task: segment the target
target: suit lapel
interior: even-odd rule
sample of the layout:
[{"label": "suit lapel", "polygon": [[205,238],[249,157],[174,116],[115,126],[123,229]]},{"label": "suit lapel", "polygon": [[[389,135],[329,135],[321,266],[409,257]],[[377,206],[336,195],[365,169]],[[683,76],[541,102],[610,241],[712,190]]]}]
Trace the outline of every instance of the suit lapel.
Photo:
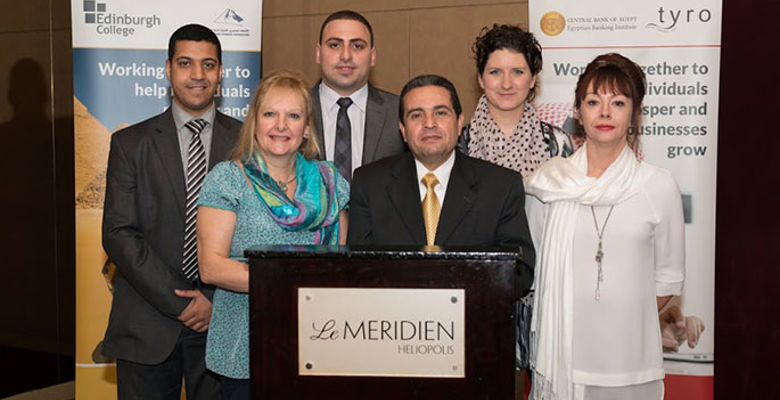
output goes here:
[{"label": "suit lapel", "polygon": [[318,159],[322,160],[326,160],[326,152],[323,126],[321,105],[319,93],[319,88],[322,83],[320,81],[312,87],[311,92],[315,134],[317,138],[320,150],[320,153]]},{"label": "suit lapel", "polygon": [[409,152],[402,157],[399,160],[393,168],[393,176],[395,180],[387,188],[387,193],[401,220],[415,242],[420,245],[426,244],[425,233],[425,228],[422,214],[422,210],[415,166],[413,158]]},{"label": "suit lapel", "polygon": [[[182,160],[178,140],[176,136],[176,130],[171,107],[166,112],[162,114],[158,121],[158,125],[154,127],[156,134],[153,138],[153,141],[170,182],[170,187],[174,194],[176,205],[184,215],[185,191],[185,180],[182,168]],[[155,171],[146,171],[149,173],[158,173]]]},{"label": "suit lapel", "polygon": [[370,84],[368,90],[367,108],[365,121],[364,136],[364,141],[362,159],[362,163],[366,164],[368,160],[374,160],[378,145],[379,145],[386,117],[386,110],[384,106],[384,100]]},{"label": "suit lapel", "polygon": [[232,150],[233,145],[227,132],[227,128],[224,116],[217,110],[214,120],[215,121],[212,133],[211,146],[209,157],[209,161],[208,170],[210,171],[216,163],[229,157]]},{"label": "suit lapel", "polygon": [[456,150],[456,156],[455,161],[448,184],[444,202],[441,212],[437,229],[435,242],[441,245],[446,244],[448,240],[475,202],[476,198],[476,194],[473,189],[475,181],[473,172],[468,164],[468,159]]}]

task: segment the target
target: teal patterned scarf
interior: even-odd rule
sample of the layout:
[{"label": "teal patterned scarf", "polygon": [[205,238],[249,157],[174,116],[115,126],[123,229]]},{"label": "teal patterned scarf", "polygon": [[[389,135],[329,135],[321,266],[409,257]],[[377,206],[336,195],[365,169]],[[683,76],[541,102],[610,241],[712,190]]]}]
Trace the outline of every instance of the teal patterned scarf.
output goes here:
[{"label": "teal patterned scarf", "polygon": [[297,188],[291,201],[278,184],[268,173],[267,168],[259,151],[255,150],[244,164],[245,169],[255,193],[269,212],[274,221],[284,229],[290,231],[316,231],[315,244],[337,245],[339,233],[339,215],[340,209],[336,195],[336,185],[337,173],[332,163],[308,161],[300,153],[296,154],[295,164]]}]

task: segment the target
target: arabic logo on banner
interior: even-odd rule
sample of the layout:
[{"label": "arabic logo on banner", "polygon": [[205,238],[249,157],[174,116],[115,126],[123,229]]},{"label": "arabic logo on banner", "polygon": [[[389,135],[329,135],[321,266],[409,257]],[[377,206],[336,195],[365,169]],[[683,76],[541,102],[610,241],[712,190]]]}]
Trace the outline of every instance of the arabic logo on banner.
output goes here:
[{"label": "arabic logo on banner", "polygon": [[218,15],[214,20],[215,23],[226,24],[233,25],[242,26],[241,22],[245,19],[239,15],[236,11],[230,8],[227,8]]},{"label": "arabic logo on banner", "polygon": [[213,22],[218,25],[211,27],[217,36],[224,37],[228,36],[237,37],[250,37],[250,29],[244,26],[245,18],[240,15],[237,11],[231,8],[225,8],[223,11],[219,12]]},{"label": "arabic logo on banner", "polygon": [[646,29],[653,29],[662,32],[669,32],[673,31],[682,24],[695,23],[707,23],[711,21],[712,17],[712,13],[708,8],[696,9],[692,8],[686,9],[665,9],[661,5],[658,10],[658,21],[646,24]]}]

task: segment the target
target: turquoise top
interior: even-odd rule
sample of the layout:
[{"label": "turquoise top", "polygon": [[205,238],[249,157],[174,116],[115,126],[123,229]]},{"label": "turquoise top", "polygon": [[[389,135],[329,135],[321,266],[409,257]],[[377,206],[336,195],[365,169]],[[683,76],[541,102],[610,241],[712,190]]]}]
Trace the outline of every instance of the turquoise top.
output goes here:
[{"label": "turquoise top", "polygon": [[[266,207],[265,208],[245,178],[241,169],[235,162],[228,161],[217,164],[205,178],[198,201],[198,206],[206,206],[235,212],[237,218],[230,249],[230,258],[244,262],[243,254],[244,250],[254,245],[271,244],[293,244],[308,245],[315,244],[316,231],[287,231],[273,221]],[[249,379],[249,313],[248,294],[235,292],[217,288],[214,295],[211,320],[208,333],[206,353],[206,364],[207,368],[221,375],[236,379]],[[349,198],[349,185],[345,179],[337,174],[336,195],[339,209],[345,209]]]}]

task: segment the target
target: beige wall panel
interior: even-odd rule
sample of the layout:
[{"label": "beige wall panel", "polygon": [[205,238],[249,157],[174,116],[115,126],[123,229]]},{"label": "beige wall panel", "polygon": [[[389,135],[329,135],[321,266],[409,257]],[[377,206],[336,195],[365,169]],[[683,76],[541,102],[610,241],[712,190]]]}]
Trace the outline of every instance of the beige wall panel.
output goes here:
[{"label": "beige wall panel", "polygon": [[0,13],[0,33],[7,32],[34,31],[42,30],[47,32],[49,28],[49,0],[24,0],[23,3],[13,3],[9,0],[2,1],[4,11]]},{"label": "beige wall panel", "polygon": [[317,1],[316,3],[319,7],[318,12],[327,15],[338,10],[349,9],[357,11],[366,16],[373,25],[374,21],[369,15],[369,13],[379,11],[393,11],[406,10],[416,2],[412,0],[372,0],[368,1],[364,0],[331,0],[327,1]]},{"label": "beige wall panel", "polygon": [[456,6],[495,5],[500,5],[515,6],[518,4],[523,4],[527,7],[528,1],[507,1],[485,0],[415,0],[410,6],[414,8],[444,8]]},{"label": "beige wall panel", "polygon": [[[415,75],[426,73],[435,73],[445,76],[455,84],[460,96],[465,115],[469,119],[481,92],[476,81],[476,68],[471,49],[474,40],[483,26],[491,26],[494,22],[516,24],[527,21],[527,4],[517,4],[512,7],[503,4],[487,6],[446,8],[419,10],[411,15],[410,74]],[[436,21],[435,25],[429,22]]]},{"label": "beige wall panel", "polygon": [[304,0],[263,0],[263,6],[262,15],[264,22],[268,18],[272,18],[282,16],[293,16],[308,15],[316,13],[317,5],[318,1]]},{"label": "beige wall panel", "polygon": [[366,17],[371,21],[374,30],[377,53],[377,60],[370,79],[372,84],[387,91],[398,94],[409,77],[410,54],[409,50],[410,36],[410,18],[408,12],[381,12],[379,13],[365,13]]},{"label": "beige wall panel", "polygon": [[321,18],[317,16],[307,16],[303,17],[285,17],[264,19],[263,24],[262,66],[263,75],[281,69],[291,69],[303,72],[309,82],[313,84],[319,75],[315,60],[315,47]]},{"label": "beige wall panel", "polygon": [[384,11],[404,10],[410,7],[410,0],[372,0],[368,1],[360,0],[336,0],[322,1],[300,0],[267,0],[263,2],[263,17],[292,16],[297,16],[317,14],[321,14],[323,20],[329,14],[336,11],[346,9],[351,9],[365,14],[366,13],[386,10]]}]

